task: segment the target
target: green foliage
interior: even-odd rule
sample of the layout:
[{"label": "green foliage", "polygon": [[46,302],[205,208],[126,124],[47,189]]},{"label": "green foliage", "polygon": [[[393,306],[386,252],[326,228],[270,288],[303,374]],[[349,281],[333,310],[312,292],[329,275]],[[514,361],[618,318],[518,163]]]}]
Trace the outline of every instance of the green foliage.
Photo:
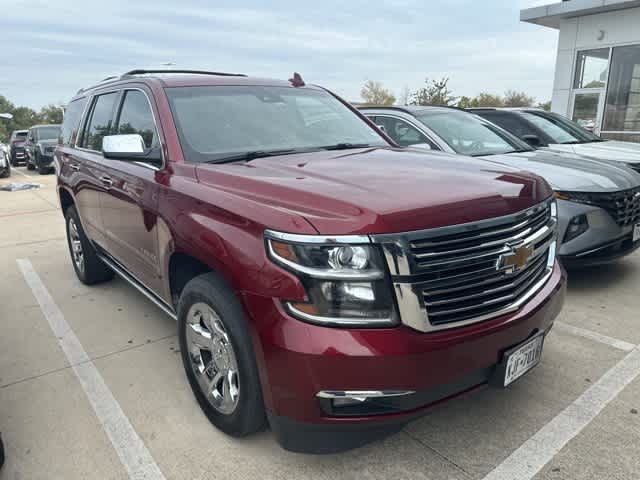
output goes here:
[{"label": "green foliage", "polygon": [[546,111],[550,111],[551,109],[551,101],[546,101],[548,102],[542,102],[538,103],[537,107]]},{"label": "green foliage", "polygon": [[365,103],[373,105],[392,105],[396,99],[389,89],[384,88],[381,82],[370,80],[368,80],[361,90],[360,94]]},{"label": "green foliage", "polygon": [[505,107],[530,107],[534,105],[535,99],[534,97],[529,96],[524,92],[519,92],[512,90],[508,90],[505,94],[503,101]]},{"label": "green foliage", "polygon": [[62,121],[63,113],[61,108],[52,104],[42,108],[40,112],[36,112],[32,109],[28,107],[17,107],[2,95],[0,95],[0,113],[9,113],[13,115],[13,119],[0,119],[0,142],[7,142],[12,131],[17,130],[25,130],[36,124],[60,124]]},{"label": "green foliage", "polygon": [[500,107],[504,106],[504,99],[500,95],[496,95],[484,92],[472,98],[468,97],[461,97],[457,105],[458,107],[463,108],[490,107]]},{"label": "green foliage", "polygon": [[425,82],[426,86],[421,88],[412,94],[410,103],[413,105],[436,105],[449,106],[455,104],[456,98],[448,87],[449,78],[443,78],[440,80],[431,80],[426,77]]}]

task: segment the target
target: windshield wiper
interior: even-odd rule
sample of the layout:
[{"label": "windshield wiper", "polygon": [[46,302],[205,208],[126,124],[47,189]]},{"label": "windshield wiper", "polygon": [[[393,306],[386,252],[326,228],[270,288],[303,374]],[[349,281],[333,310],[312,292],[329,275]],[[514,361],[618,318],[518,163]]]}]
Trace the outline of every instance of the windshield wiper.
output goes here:
[{"label": "windshield wiper", "polygon": [[322,146],[318,148],[328,150],[341,150],[354,149],[372,147],[372,145],[365,143],[354,143],[342,142],[344,143],[339,143],[332,145]]},{"label": "windshield wiper", "polygon": [[299,151],[295,149],[282,149],[280,150],[260,150],[245,152],[205,161],[204,163],[219,164],[226,163],[230,163],[238,161],[248,161],[260,158],[297,153]]}]

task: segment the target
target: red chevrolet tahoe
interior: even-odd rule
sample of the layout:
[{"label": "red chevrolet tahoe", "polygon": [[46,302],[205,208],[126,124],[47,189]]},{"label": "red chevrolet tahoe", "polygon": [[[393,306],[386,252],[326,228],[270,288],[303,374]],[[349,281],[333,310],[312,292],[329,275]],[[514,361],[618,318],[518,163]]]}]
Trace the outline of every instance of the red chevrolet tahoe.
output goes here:
[{"label": "red chevrolet tahoe", "polygon": [[432,405],[488,384],[505,387],[533,368],[540,359],[544,339],[564,301],[565,275],[555,258],[556,207],[549,185],[535,175],[459,156],[402,150],[346,102],[321,87],[305,85],[299,75],[286,82],[213,72],[136,70],[80,91],[68,104],[55,158],[59,192],[73,265],[79,279],[87,285],[105,281],[117,273],[177,321],[182,358],[190,385],[208,420],[229,435],[244,436],[269,424],[284,449],[328,453],[354,447],[397,430]]}]

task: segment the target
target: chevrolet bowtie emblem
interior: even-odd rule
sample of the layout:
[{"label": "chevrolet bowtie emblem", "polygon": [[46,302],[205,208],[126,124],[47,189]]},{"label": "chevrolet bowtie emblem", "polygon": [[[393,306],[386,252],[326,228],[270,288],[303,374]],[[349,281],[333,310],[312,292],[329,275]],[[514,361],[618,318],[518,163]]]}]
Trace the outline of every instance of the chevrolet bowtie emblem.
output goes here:
[{"label": "chevrolet bowtie emblem", "polygon": [[533,245],[528,245],[524,244],[516,247],[511,247],[511,252],[500,255],[496,263],[496,269],[500,270],[504,269],[508,274],[517,272],[526,266],[530,257],[532,257],[534,253],[534,249]]}]

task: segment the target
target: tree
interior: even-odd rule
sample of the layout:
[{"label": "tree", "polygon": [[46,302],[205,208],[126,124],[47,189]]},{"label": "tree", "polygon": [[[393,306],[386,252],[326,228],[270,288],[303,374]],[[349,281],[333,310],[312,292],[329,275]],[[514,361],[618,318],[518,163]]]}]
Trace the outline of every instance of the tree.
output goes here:
[{"label": "tree", "polygon": [[484,92],[482,92],[473,98],[465,97],[461,97],[457,105],[458,107],[463,108],[488,107],[500,107],[504,106],[504,99],[500,95],[496,95]]},{"label": "tree", "polygon": [[38,112],[39,123],[48,124],[61,124],[63,119],[63,113],[62,109],[58,106],[50,104],[41,109],[39,113]]},{"label": "tree", "polygon": [[360,93],[362,98],[367,104],[380,105],[392,105],[396,99],[394,95],[387,89],[382,86],[381,82],[370,80],[368,80],[362,88]]},{"label": "tree", "polygon": [[519,92],[512,90],[508,90],[504,96],[504,106],[509,107],[529,107],[533,105],[535,101],[535,98],[527,95],[523,92]]},{"label": "tree", "polygon": [[542,102],[538,103],[537,107],[546,111],[550,111],[551,109],[551,101],[546,101],[548,102]]},{"label": "tree", "polygon": [[440,80],[429,80],[429,78],[425,79],[426,86],[413,93],[411,97],[411,104],[416,105],[439,105],[448,106],[454,104],[456,100],[456,97],[452,95],[452,91],[448,87],[449,78],[444,77]]}]

